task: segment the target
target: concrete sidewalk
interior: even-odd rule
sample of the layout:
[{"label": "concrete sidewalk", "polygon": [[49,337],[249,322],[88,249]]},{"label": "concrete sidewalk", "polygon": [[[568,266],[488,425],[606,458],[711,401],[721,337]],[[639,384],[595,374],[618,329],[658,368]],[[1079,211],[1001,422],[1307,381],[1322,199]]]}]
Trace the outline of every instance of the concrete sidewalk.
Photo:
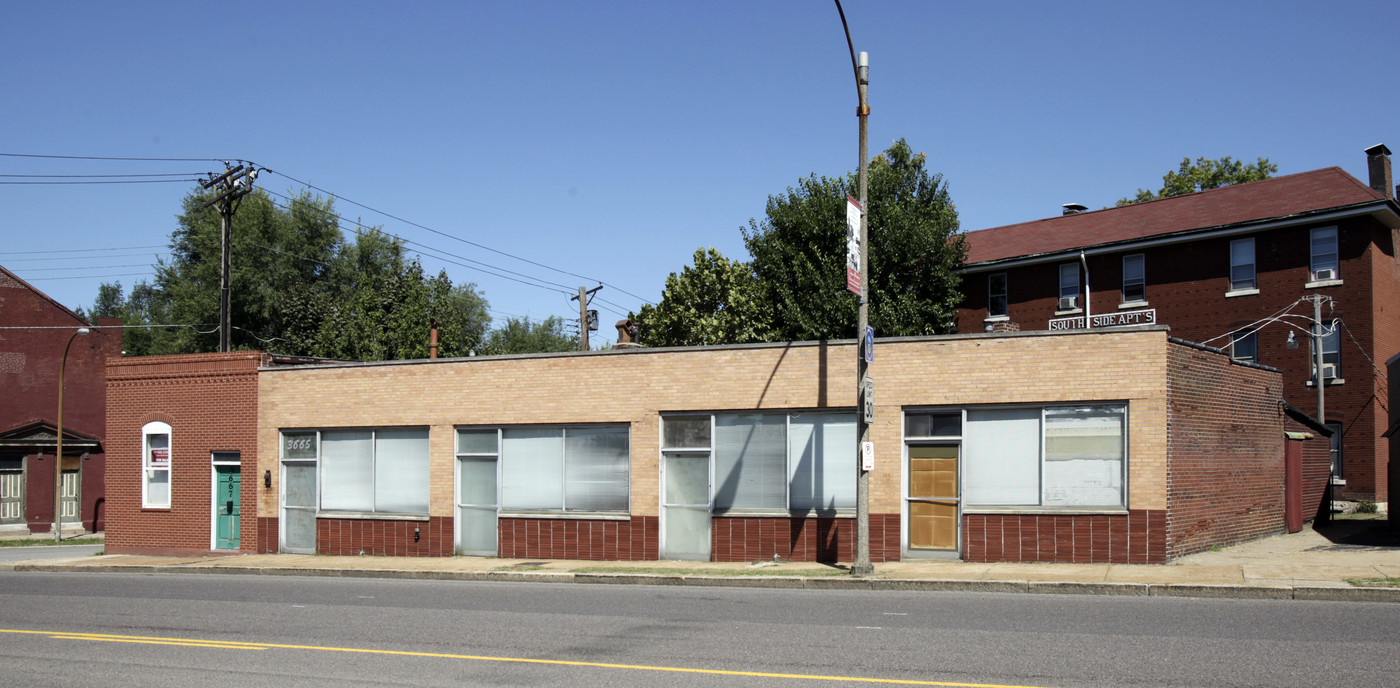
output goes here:
[{"label": "concrete sidewalk", "polygon": [[1339,521],[1319,531],[1312,529],[1185,557],[1169,565],[982,563],[951,561],[904,561],[877,564],[871,577],[852,577],[842,567],[805,562],[730,563],[677,561],[622,561],[524,560],[477,557],[345,557],[283,554],[171,557],[120,555],[66,559],[38,559],[0,566],[0,570],[291,575],[609,584],[695,585],[832,589],[961,591],[1400,602],[1400,587],[1367,587],[1349,581],[1388,578],[1400,584],[1400,537],[1384,529],[1384,521]]}]

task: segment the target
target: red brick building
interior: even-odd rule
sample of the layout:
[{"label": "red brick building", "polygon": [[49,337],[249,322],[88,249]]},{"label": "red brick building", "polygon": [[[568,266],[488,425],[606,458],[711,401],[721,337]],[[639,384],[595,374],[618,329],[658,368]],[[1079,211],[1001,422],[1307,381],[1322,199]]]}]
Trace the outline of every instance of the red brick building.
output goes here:
[{"label": "red brick building", "polygon": [[[414,556],[486,555],[519,558],[850,561],[854,557],[856,448],[854,342],[794,342],[406,361],[291,365],[258,352],[109,360],[109,552],[288,552]],[[870,433],[874,455],[869,504],[872,561],[955,557],[974,561],[1163,562],[1207,548],[1283,532],[1291,486],[1314,512],[1322,490],[1287,478],[1289,416],[1283,412],[1279,372],[1171,338],[1161,325],[1058,332],[980,333],[881,340],[872,370],[879,386]],[[1299,475],[1325,480],[1326,468],[1304,466]]]},{"label": "red brick building", "polygon": [[105,358],[120,354],[121,336],[120,321],[103,319],[98,328],[0,266],[0,529],[35,533],[52,532],[54,521],[54,458],[57,446],[60,367],[64,377],[63,407],[62,518],[64,531],[80,526],[89,531],[103,530],[106,513],[104,498],[105,454]]},{"label": "red brick building", "polygon": [[1314,303],[1320,297],[1325,422],[1332,430],[1336,497],[1384,502],[1388,499],[1384,376],[1377,366],[1400,351],[1400,230],[1400,208],[1395,199],[1389,149],[1380,144],[1368,149],[1369,186],[1335,167],[1126,206],[1087,212],[1070,203],[1061,216],[967,233],[968,252],[957,331],[1054,330],[1143,323],[1167,324],[1173,336],[1222,349],[1237,359],[1281,369],[1286,400],[1315,416],[1319,410],[1313,351]]}]

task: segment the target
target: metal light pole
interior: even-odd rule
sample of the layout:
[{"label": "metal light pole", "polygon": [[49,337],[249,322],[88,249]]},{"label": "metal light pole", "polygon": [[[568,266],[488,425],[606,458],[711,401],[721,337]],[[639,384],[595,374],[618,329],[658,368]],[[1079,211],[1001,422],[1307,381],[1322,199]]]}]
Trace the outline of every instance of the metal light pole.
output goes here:
[{"label": "metal light pole", "polygon": [[[868,322],[869,269],[868,258],[868,210],[867,201],[868,179],[867,124],[869,112],[868,97],[868,53],[860,52],[858,61],[852,44],[840,0],[835,0],[845,31],[858,89],[859,151],[858,183],[860,210],[859,244],[860,256],[860,290],[858,306],[857,353],[857,457],[861,456],[864,445],[870,441],[869,425],[866,421],[864,410],[867,401],[865,397],[871,390],[865,352],[860,350],[864,345]],[[874,570],[870,558],[869,535],[869,474],[858,457],[856,506],[857,512],[856,554],[850,570],[851,575],[871,575]]]},{"label": "metal light pole", "polygon": [[61,542],[62,461],[63,435],[63,409],[64,381],[66,369],[66,360],[73,341],[78,335],[87,335],[91,331],[86,327],[80,327],[70,335],[64,350],[61,362],[58,386],[57,432],[55,464],[54,499],[54,525],[55,543]]}]

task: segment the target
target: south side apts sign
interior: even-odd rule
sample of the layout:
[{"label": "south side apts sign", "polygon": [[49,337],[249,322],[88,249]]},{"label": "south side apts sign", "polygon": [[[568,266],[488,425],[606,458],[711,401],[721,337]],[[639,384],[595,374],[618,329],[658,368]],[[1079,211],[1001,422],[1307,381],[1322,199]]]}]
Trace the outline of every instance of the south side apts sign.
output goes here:
[{"label": "south side apts sign", "polygon": [[[1090,327],[1104,327],[1130,325],[1153,324],[1157,323],[1155,309],[1145,309],[1133,311],[1090,315]],[[1063,318],[1051,319],[1047,325],[1050,330],[1060,330],[1081,329],[1085,328],[1085,316],[1072,316]]]}]

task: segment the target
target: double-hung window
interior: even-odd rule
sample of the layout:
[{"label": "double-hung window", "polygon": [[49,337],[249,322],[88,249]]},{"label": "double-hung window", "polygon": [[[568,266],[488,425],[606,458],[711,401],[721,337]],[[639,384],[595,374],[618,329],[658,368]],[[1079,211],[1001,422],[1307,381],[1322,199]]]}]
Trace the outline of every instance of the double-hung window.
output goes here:
[{"label": "double-hung window", "polygon": [[1080,291],[1080,267],[1078,263],[1062,263],[1059,268],[1058,310],[1069,310],[1079,308],[1078,299]]},{"label": "double-hung window", "polygon": [[379,514],[383,513],[425,515],[429,509],[429,442],[427,428],[325,430],[319,433],[320,510]]},{"label": "double-hung window", "polygon": [[[1322,324],[1321,346],[1323,371],[1322,376],[1324,380],[1341,378],[1340,361],[1340,345],[1341,341],[1340,332],[1342,326],[1340,321],[1335,320],[1328,324]],[[1314,379],[1316,379],[1315,364],[1314,366]]]},{"label": "double-hung window", "polygon": [[1256,290],[1255,245],[1253,237],[1230,241],[1230,291]]},{"label": "double-hung window", "polygon": [[1122,291],[1122,303],[1138,303],[1146,301],[1145,290],[1145,261],[1144,254],[1132,254],[1123,256],[1122,263],[1123,276]]},{"label": "double-hung window", "polygon": [[142,507],[147,508],[170,508],[171,501],[171,426],[163,422],[151,422],[142,427],[142,459]]},{"label": "double-hung window", "polygon": [[[967,506],[1100,507],[1122,507],[1126,501],[1124,485],[1127,460],[1126,406],[1118,404],[1088,404],[1084,405],[1017,408],[968,408],[962,431],[962,499]],[[915,430],[906,427],[906,438]]]},{"label": "double-hung window", "polygon": [[1312,281],[1327,281],[1340,279],[1338,255],[1338,246],[1337,227],[1313,228],[1310,233],[1310,276]]},{"label": "double-hung window", "polygon": [[[856,423],[852,412],[811,411],[786,413],[725,413],[702,416],[690,415],[669,417],[663,420],[663,447],[691,455],[709,453],[713,467],[713,508],[718,513],[813,512],[829,514],[855,507],[856,477]],[[705,427],[712,422],[712,433]]]},{"label": "double-hung window", "polygon": [[1241,330],[1231,334],[1231,358],[1237,361],[1252,363],[1257,363],[1257,339],[1256,332],[1252,330],[1248,331]]},{"label": "double-hung window", "polygon": [[1007,284],[1007,274],[1003,272],[989,275],[988,280],[988,317],[1003,317],[1008,315]]},{"label": "double-hung window", "polygon": [[[629,427],[625,425],[602,426],[534,427],[513,427],[500,429],[499,452],[501,484],[500,506],[505,511],[610,512],[626,513],[629,509],[630,469]],[[458,442],[475,437],[483,441],[472,440],[470,444],[486,447],[494,444],[482,432],[494,436],[497,430],[461,429]]]}]

